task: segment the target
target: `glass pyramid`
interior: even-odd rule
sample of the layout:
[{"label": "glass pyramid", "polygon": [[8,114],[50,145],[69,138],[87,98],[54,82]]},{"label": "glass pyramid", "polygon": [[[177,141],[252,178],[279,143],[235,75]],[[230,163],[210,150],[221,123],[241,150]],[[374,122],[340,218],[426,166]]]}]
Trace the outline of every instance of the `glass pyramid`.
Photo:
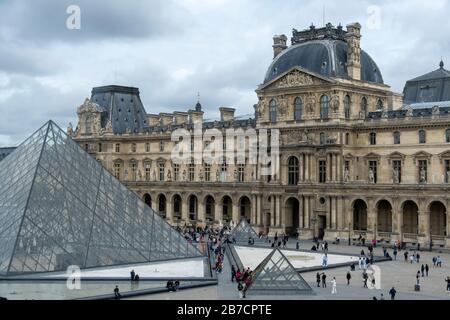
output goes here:
[{"label": "glass pyramid", "polygon": [[238,225],[232,230],[230,237],[231,240],[237,244],[248,244],[249,238],[251,238],[254,240],[255,244],[262,244],[264,240],[261,240],[256,232],[247,221],[246,219],[242,219]]},{"label": "glass pyramid", "polygon": [[279,249],[274,249],[258,266],[254,271],[252,275],[252,281],[246,292],[249,294],[266,295],[288,295],[309,294],[313,294],[313,291],[306,281],[299,274],[288,260]]},{"label": "glass pyramid", "polygon": [[98,267],[202,256],[200,252],[132,192],[123,185],[79,146],[54,123],[50,121],[37,131],[6,158],[0,162],[0,275],[4,276],[38,272],[65,271],[69,265],[77,265],[81,268]]}]

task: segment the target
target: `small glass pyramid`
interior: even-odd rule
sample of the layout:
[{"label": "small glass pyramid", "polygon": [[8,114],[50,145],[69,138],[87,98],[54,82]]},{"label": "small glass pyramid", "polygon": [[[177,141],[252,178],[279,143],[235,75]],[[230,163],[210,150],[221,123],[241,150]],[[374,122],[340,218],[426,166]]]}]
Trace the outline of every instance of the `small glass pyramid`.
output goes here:
[{"label": "small glass pyramid", "polygon": [[265,295],[285,295],[308,294],[314,294],[313,291],[309,285],[300,275],[279,249],[274,249],[258,266],[254,271],[252,275],[252,282],[246,291],[248,294]]},{"label": "small glass pyramid", "polygon": [[263,243],[263,240],[261,240],[256,232],[247,221],[246,219],[242,219],[238,225],[233,229],[230,236],[230,240],[237,244],[248,244],[250,238],[254,240],[255,244],[259,244]]},{"label": "small glass pyramid", "polygon": [[50,121],[37,131],[6,158],[0,162],[0,277],[28,273],[63,271],[70,265],[76,265],[82,268],[100,267],[172,259],[203,256],[199,250],[186,241],[182,235],[175,230],[132,192],[123,185],[79,146],[54,123]]}]

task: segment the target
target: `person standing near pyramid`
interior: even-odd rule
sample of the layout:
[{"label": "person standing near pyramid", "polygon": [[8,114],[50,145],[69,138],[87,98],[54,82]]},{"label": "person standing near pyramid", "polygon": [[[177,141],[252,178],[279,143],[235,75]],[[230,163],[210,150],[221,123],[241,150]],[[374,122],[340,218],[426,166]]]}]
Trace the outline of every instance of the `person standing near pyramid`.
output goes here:
[{"label": "person standing near pyramid", "polygon": [[337,278],[333,277],[332,284],[332,292],[333,296],[335,294],[337,294],[337,286],[336,279]]}]

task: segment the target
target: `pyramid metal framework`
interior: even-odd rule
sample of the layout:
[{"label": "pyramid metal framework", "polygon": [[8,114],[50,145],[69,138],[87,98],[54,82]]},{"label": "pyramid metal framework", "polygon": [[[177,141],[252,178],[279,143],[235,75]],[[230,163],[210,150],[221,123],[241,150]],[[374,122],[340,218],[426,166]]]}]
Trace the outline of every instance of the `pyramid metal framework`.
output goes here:
[{"label": "pyramid metal framework", "polygon": [[248,244],[249,237],[250,238],[252,238],[255,242],[255,244],[259,244],[263,243],[263,240],[261,240],[256,232],[247,221],[246,219],[242,219],[238,225],[232,230],[231,235],[230,235],[232,240],[234,239],[235,243],[238,244]]},{"label": "pyramid metal framework", "polygon": [[202,256],[199,250],[186,241],[182,235],[175,230],[132,192],[123,185],[98,162],[81,148],[54,123],[50,121],[38,130],[12,153],[0,163],[0,276],[5,276],[40,272],[63,271],[70,265],[76,265],[82,268],[90,268]]},{"label": "pyramid metal framework", "polygon": [[289,261],[279,249],[274,249],[258,266],[254,271],[252,277],[252,281],[249,287],[247,288],[246,293],[260,295],[283,295],[314,294],[312,289],[306,281],[302,278]]}]

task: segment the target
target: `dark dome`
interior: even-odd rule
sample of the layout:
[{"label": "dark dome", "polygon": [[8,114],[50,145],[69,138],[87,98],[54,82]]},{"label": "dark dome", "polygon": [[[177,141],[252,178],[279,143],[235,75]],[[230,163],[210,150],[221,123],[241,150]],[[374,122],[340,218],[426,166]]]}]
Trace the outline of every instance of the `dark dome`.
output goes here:
[{"label": "dark dome", "polygon": [[[298,44],[292,46],[281,53],[274,59],[267,72],[265,78],[264,83],[268,82],[292,68],[298,66],[313,72],[324,76],[339,77],[347,78],[347,42],[340,40],[325,39],[321,40],[313,40]],[[361,49],[361,80],[383,84],[383,78],[376,64],[370,56]]]}]

